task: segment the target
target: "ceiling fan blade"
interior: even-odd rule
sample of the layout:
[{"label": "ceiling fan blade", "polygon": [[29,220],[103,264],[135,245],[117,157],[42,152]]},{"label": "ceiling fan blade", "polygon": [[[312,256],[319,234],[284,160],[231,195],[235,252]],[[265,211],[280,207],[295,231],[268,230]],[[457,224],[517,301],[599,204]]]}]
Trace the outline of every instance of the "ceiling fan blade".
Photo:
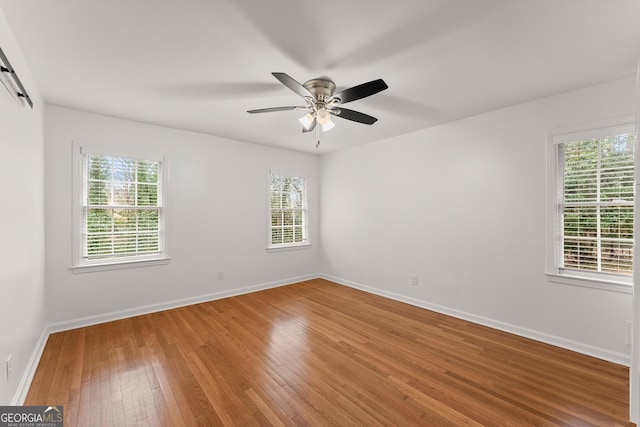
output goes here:
[{"label": "ceiling fan blade", "polygon": [[272,75],[277,79],[284,85],[297,94],[303,98],[310,97],[311,99],[315,99],[313,95],[302,85],[294,79],[285,73],[277,72],[273,72]]},{"label": "ceiling fan blade", "polygon": [[307,128],[303,126],[302,131],[304,133],[310,132],[314,130],[317,124],[317,122],[316,118],[314,118],[310,125],[308,129]]},{"label": "ceiling fan blade", "polygon": [[334,101],[339,104],[342,104],[367,97],[389,88],[387,85],[382,79],[378,79],[352,87],[338,93],[334,94],[329,102],[334,99],[340,101]]},{"label": "ceiling fan blade", "polygon": [[273,112],[282,111],[286,111],[302,109],[306,109],[308,107],[292,106],[286,106],[282,107],[275,107],[259,109],[249,110],[247,112],[252,114],[257,113]]},{"label": "ceiling fan blade", "polygon": [[327,110],[337,117],[357,122],[370,125],[376,122],[377,118],[371,116],[360,112],[344,108],[337,108],[335,109]]}]

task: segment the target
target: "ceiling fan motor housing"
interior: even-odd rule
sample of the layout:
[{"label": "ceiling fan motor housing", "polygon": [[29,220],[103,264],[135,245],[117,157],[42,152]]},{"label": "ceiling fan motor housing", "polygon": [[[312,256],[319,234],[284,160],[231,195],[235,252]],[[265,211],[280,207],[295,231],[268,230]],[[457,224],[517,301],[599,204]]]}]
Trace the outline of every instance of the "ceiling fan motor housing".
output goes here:
[{"label": "ceiling fan motor housing", "polygon": [[318,102],[325,103],[330,99],[336,89],[336,85],[333,81],[326,79],[319,78],[317,79],[313,79],[306,81],[303,85],[316,99]]}]

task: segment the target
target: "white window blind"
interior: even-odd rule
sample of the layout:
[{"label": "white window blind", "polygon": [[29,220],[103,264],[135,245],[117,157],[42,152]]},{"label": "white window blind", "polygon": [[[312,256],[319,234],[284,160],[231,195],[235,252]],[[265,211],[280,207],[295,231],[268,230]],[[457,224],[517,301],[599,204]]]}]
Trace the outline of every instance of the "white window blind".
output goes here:
[{"label": "white window blind", "polygon": [[164,249],[161,237],[162,209],[162,185],[161,162],[152,160],[146,160],[97,154],[84,154],[83,159],[83,209],[82,257],[85,261],[98,260],[135,258],[158,255]]},{"label": "white window blind", "polygon": [[633,248],[634,196],[634,155],[636,139],[635,134],[625,133],[605,137],[587,138],[557,144],[560,187],[559,210],[561,230],[560,269],[565,270],[612,274],[631,275],[633,270]]},{"label": "white window blind", "polygon": [[304,177],[283,175],[271,173],[270,178],[270,246],[285,246],[305,244],[307,242],[306,219],[307,214],[306,207],[306,181]]}]

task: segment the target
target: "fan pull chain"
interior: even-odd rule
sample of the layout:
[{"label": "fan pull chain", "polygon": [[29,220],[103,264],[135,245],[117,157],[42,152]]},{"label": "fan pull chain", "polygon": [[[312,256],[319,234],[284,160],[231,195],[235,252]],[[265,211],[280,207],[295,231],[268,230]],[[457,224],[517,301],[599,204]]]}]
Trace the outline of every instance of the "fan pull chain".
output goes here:
[{"label": "fan pull chain", "polygon": [[319,126],[316,126],[315,130],[316,136],[316,138],[317,142],[315,147],[318,148],[320,144],[319,130]]}]

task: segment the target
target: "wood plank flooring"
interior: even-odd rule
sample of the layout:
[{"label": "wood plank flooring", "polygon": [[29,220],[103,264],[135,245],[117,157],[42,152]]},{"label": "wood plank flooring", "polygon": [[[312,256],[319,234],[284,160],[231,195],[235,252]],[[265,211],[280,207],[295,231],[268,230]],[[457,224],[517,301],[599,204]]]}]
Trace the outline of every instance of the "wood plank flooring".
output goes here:
[{"label": "wood plank flooring", "polygon": [[66,426],[196,426],[292,426],[360,425],[369,426],[556,426],[628,426],[628,369],[624,367],[317,279],[269,290],[50,335],[25,404],[32,405],[64,405]]}]

